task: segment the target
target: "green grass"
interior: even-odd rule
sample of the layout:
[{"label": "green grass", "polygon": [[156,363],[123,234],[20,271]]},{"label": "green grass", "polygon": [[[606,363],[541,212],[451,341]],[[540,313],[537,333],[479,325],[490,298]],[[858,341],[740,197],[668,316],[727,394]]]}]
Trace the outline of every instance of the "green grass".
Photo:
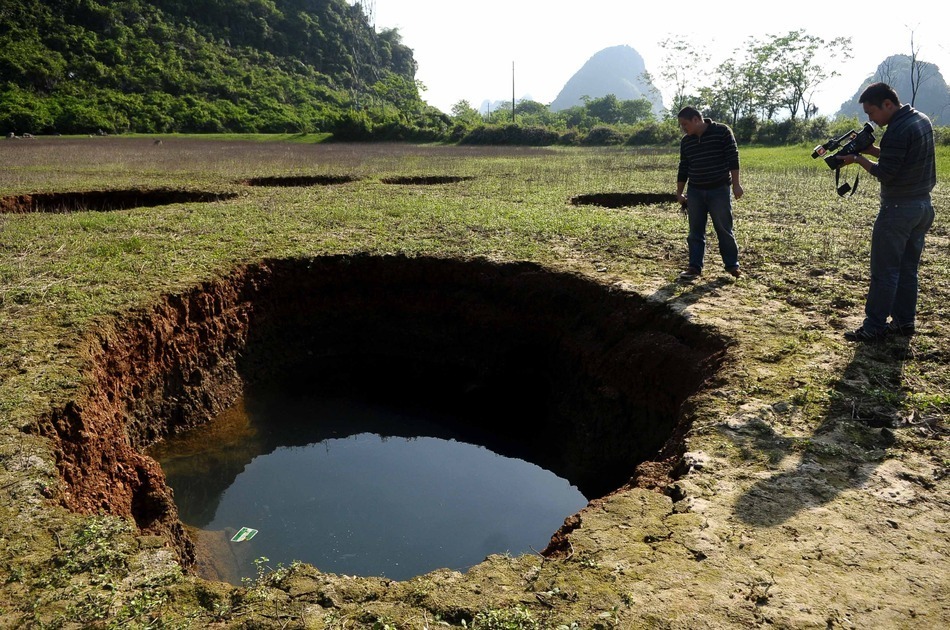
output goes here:
[{"label": "green grass", "polygon": [[[526,260],[591,276],[606,284],[640,292],[721,329],[736,342],[710,405],[716,411],[696,420],[697,433],[720,423],[751,400],[775,404],[783,424],[774,444],[805,448],[828,420],[871,411],[919,419],[919,426],[931,427],[950,412],[950,232],[941,217],[950,200],[943,174],[934,195],[938,216],[922,260],[918,335],[905,352],[893,346],[857,349],[841,340],[841,331],[860,322],[868,279],[869,238],[877,207],[877,184],[869,177],[856,197],[838,198],[828,168],[809,157],[811,148],[742,148],[744,196],[734,207],[745,277],[736,282],[718,275],[713,237],[706,279],[694,286],[675,280],[686,261],[686,223],[675,203],[611,209],[571,203],[577,195],[607,192],[674,192],[677,152],[618,149],[532,149],[389,145],[354,145],[175,138],[156,146],[150,138],[59,138],[4,144],[0,150],[0,196],[48,191],[171,188],[239,193],[233,200],[103,212],[0,215],[0,429],[6,450],[33,448],[19,431],[47,409],[71,400],[83,385],[81,341],[107,319],[150,304],[164,293],[181,291],[262,259],[355,253]],[[79,527],[66,555],[51,541],[49,546],[80,570],[108,573],[122,560],[91,541],[109,522],[95,521]],[[251,176],[298,175],[350,175],[351,183],[291,188],[248,186],[240,183]],[[501,606],[482,614],[486,627],[530,627],[531,619]],[[429,186],[384,184],[384,177],[450,175],[471,178],[457,183]],[[91,623],[101,601],[75,599],[65,618]],[[165,604],[144,591],[120,613],[132,618]],[[52,536],[43,526],[14,522],[28,533],[10,540],[17,549]],[[0,562],[25,583],[33,579],[11,552],[0,552]],[[866,426],[848,449],[870,444],[866,458],[879,457]],[[947,174],[950,152],[941,146],[938,171]],[[925,440],[912,446],[922,451],[938,448]],[[50,470],[35,484],[56,482]]]},{"label": "green grass", "polygon": [[332,137],[333,133],[234,133],[210,134],[197,134],[178,133],[174,134],[123,134],[120,138],[145,138],[155,140],[195,140],[204,141],[208,140],[227,141],[265,142],[283,142],[312,144],[329,141]]},{"label": "green grass", "polygon": [[[814,149],[813,145],[802,144],[797,146],[787,147],[746,147],[741,149],[742,168],[779,172],[785,172],[801,170],[808,171],[814,171],[827,174],[832,172],[827,166],[823,159],[812,159],[811,155]],[[939,145],[936,147],[938,180],[943,181],[950,177],[950,145]],[[847,174],[848,180],[853,180],[853,175],[860,172],[866,178],[866,173],[859,167],[847,167],[841,171]]]},{"label": "green grass", "polygon": [[[0,194],[105,188],[164,187],[239,191],[240,198],[225,203],[180,205],[115,212],[4,216],[0,265],[0,316],[17,329],[24,310],[43,314],[46,320],[76,322],[142,302],[159,291],[192,283],[237,264],[265,256],[322,255],[341,251],[505,257],[555,263],[566,257],[638,277],[666,277],[683,264],[685,223],[673,204],[617,210],[569,204],[574,195],[597,192],[666,192],[674,190],[676,154],[619,150],[523,149],[290,144],[179,140],[158,147],[132,140],[94,138],[35,145],[4,165]],[[843,199],[834,194],[830,172],[798,148],[743,150],[745,197],[735,205],[744,264],[769,294],[798,308],[832,318],[859,311],[865,289],[870,226],[876,210],[876,183],[869,181],[860,195]],[[280,174],[346,174],[359,180],[343,185],[296,188],[245,187],[236,182],[247,177]],[[923,315],[942,313],[936,298],[945,291],[946,256],[928,256],[924,262]],[[469,181],[439,186],[382,185],[383,177],[403,175],[465,175]],[[931,235],[936,247],[946,240],[946,228],[938,224]],[[941,170],[950,165],[950,154],[942,150]],[[938,186],[937,205],[946,197]]]}]

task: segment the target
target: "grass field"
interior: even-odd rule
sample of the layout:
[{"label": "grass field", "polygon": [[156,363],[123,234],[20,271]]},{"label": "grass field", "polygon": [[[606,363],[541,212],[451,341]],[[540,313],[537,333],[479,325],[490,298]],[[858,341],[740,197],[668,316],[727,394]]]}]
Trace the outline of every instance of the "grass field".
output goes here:
[{"label": "grass field", "polygon": [[[673,204],[620,209],[570,205],[573,196],[606,192],[668,192],[673,189],[676,155],[662,151],[543,149],[485,149],[391,145],[300,145],[254,142],[169,140],[157,147],[150,140],[93,138],[4,145],[0,195],[105,189],[173,189],[239,192],[241,197],[228,203],[181,205],[116,212],[36,213],[2,216],[0,294],[4,373],[27,359],[34,335],[51,335],[50,344],[65,330],[81,330],[91,320],[147,301],[158,292],[185,286],[264,256],[311,256],[342,252],[396,253],[534,260],[549,265],[571,264],[630,280],[634,284],[670,281],[685,261],[685,223]],[[759,298],[775,299],[828,329],[839,329],[860,317],[866,288],[870,229],[876,210],[877,183],[866,176],[856,197],[838,198],[828,169],[801,148],[743,150],[745,198],[736,204],[737,228],[748,283]],[[938,215],[922,265],[921,329],[931,331],[918,341],[938,348],[945,339],[948,284],[947,226],[939,219],[944,193],[940,185],[935,193]],[[291,188],[242,186],[239,182],[250,177],[300,175],[345,175],[358,180],[344,185]],[[939,361],[922,369],[911,392],[915,400],[946,401],[950,375]],[[471,179],[446,185],[404,186],[381,184],[387,176],[463,176]],[[940,173],[950,168],[950,155],[941,152]],[[54,326],[43,333],[35,325]]]},{"label": "grass field", "polygon": [[[698,439],[743,407],[756,402],[790,411],[773,427],[794,453],[811,453],[823,428],[834,418],[871,421],[870,426],[908,429],[896,435],[903,451],[923,456],[945,477],[949,464],[944,420],[950,408],[950,234],[944,215],[950,204],[950,149],[941,146],[934,203],[938,214],[922,260],[918,334],[907,347],[857,348],[841,339],[842,332],[860,325],[867,286],[870,235],[877,208],[878,183],[865,174],[855,197],[838,198],[828,167],[810,157],[811,147],[742,148],[744,197],[735,204],[736,228],[744,277],[735,282],[720,271],[714,235],[710,234],[706,275],[694,285],[675,279],[686,263],[686,223],[675,203],[612,208],[571,204],[573,197],[594,193],[673,193],[677,152],[668,150],[361,145],[230,139],[165,138],[159,145],[151,138],[110,138],[49,138],[0,144],[0,198],[51,192],[166,189],[238,194],[231,200],[90,212],[26,212],[0,215],[0,421],[8,463],[24,427],[52,406],[64,404],[85,379],[75,346],[102,322],[263,258],[292,258],[357,253],[531,261],[641,293],[727,335],[736,343],[718,395],[705,401],[694,428]],[[11,551],[0,551],[0,564],[14,588],[0,599],[0,608],[14,610],[26,592],[41,599],[38,577],[9,578],[24,569]],[[248,178],[292,176],[346,177],[347,183],[305,186],[248,186]],[[447,183],[388,184],[386,178],[454,178]],[[747,456],[766,471],[773,463],[766,454]],[[13,501],[14,489],[4,485],[4,502]],[[857,169],[844,171],[850,182]]]}]

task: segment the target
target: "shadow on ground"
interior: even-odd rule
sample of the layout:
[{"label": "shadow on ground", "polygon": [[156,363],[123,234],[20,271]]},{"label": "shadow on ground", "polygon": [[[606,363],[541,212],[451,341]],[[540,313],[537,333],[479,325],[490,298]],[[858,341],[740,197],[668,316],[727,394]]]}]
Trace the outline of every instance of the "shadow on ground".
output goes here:
[{"label": "shadow on ground", "polygon": [[910,338],[893,338],[879,344],[856,346],[853,358],[834,387],[829,407],[822,422],[808,438],[788,438],[779,434],[761,417],[723,427],[723,433],[754,457],[765,455],[770,465],[777,466],[789,456],[796,455],[800,458],[796,466],[759,480],[740,496],[735,505],[735,514],[745,522],[757,526],[770,527],[782,524],[800,512],[826,504],[844,491],[864,485],[887,457],[886,449],[894,443],[893,429],[901,425],[902,420],[895,410],[900,405],[903,366],[910,356]]}]

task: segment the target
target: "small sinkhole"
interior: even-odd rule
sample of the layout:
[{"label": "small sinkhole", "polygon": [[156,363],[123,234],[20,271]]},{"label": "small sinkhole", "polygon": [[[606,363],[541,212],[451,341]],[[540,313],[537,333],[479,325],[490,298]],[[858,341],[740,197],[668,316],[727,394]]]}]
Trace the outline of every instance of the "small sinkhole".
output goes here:
[{"label": "small sinkhole", "polygon": [[571,200],[572,205],[593,205],[610,208],[616,208],[677,202],[677,195],[670,193],[594,193],[575,196]]},{"label": "small sinkhole", "polygon": [[256,177],[243,180],[241,183],[249,186],[272,187],[296,187],[319,186],[328,186],[349,183],[358,180],[355,177],[343,175],[319,175],[315,176],[270,176]]},{"label": "small sinkhole", "polygon": [[[241,579],[260,555],[275,563],[312,562],[320,570],[404,578],[444,566],[463,570],[490,553],[559,553],[568,519],[587,502],[632,484],[665,488],[679,462],[688,429],[680,407],[722,363],[726,340],[643,297],[580,276],[525,263],[367,255],[262,261],[181,294],[167,295],[148,311],[137,312],[93,338],[91,392],[40,421],[36,430],[54,440],[64,487],[63,505],[80,512],[131,516],[141,531],[163,535],[173,542],[184,565],[212,570],[223,579]],[[259,531],[252,539],[230,541],[243,526]],[[267,546],[281,538],[290,545],[279,553]],[[382,534],[395,537],[383,546]]]},{"label": "small sinkhole", "polygon": [[472,176],[400,176],[383,178],[380,181],[385,184],[396,185],[436,185],[457,183],[474,179]]},{"label": "small sinkhole", "polygon": [[0,198],[0,213],[65,213],[89,211],[105,212],[132,209],[142,207],[151,207],[181,203],[206,203],[226,200],[236,197],[236,193],[207,192],[169,189],[129,189],[127,190],[110,190],[40,193],[17,195]]}]

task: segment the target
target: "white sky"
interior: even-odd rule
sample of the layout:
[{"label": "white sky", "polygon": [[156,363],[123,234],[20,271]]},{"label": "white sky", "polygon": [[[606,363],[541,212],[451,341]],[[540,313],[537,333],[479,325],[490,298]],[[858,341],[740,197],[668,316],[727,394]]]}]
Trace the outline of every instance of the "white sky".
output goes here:
[{"label": "white sky", "polygon": [[[828,67],[843,75],[821,85],[814,98],[820,114],[832,116],[889,54],[909,54],[912,31],[920,60],[938,64],[945,79],[950,80],[950,36],[942,0],[841,2],[824,0],[787,2],[738,0],[713,3],[654,2],[649,5],[632,0],[544,0],[479,0],[463,3],[446,0],[375,0],[375,23],[377,30],[396,27],[418,63],[417,79],[427,87],[422,99],[448,113],[454,104],[464,99],[477,109],[484,100],[510,100],[512,93],[512,66],[514,62],[515,93],[518,100],[527,96],[548,105],[568,81],[592,55],[609,46],[630,45],[643,56],[647,69],[656,79],[665,53],[658,43],[672,36],[682,36],[702,44],[716,66],[755,36],[760,40],[799,29],[828,40],[841,36],[852,37],[852,60],[843,63],[828,55]],[[664,85],[658,85],[668,103],[669,93]]]}]

